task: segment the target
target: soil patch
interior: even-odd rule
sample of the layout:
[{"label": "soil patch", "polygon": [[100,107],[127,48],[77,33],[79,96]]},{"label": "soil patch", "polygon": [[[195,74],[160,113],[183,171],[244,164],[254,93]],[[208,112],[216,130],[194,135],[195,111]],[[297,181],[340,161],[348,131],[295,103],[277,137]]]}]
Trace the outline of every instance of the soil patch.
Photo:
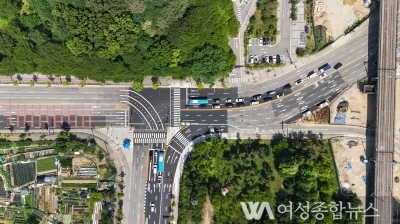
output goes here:
[{"label": "soil patch", "polygon": [[211,224],[212,222],[213,213],[213,209],[212,205],[210,201],[209,195],[207,194],[206,198],[206,202],[204,204],[202,212],[202,224]]}]

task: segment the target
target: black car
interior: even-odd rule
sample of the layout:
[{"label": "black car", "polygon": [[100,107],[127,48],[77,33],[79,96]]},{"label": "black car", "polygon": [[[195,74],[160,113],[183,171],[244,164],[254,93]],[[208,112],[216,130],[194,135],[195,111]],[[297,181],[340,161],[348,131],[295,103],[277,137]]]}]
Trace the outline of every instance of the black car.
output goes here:
[{"label": "black car", "polygon": [[256,101],[260,100],[262,96],[260,95],[262,94],[258,94],[253,96],[253,100],[257,100]]},{"label": "black car", "polygon": [[334,70],[335,68],[336,70],[340,68],[342,65],[343,64],[339,62],[334,66]]},{"label": "black car", "polygon": [[207,106],[206,104],[200,104],[199,107],[200,109],[204,109],[208,107]]},{"label": "black car", "polygon": [[229,108],[233,107],[233,104],[232,103],[226,103],[226,105],[225,103],[226,107],[231,107]]},{"label": "black car", "polygon": [[291,85],[289,83],[285,85],[285,87],[284,85],[282,89],[285,91],[286,90],[287,90],[291,89]]},{"label": "black car", "polygon": [[215,104],[220,103],[220,99],[216,98],[218,99],[213,99],[212,103]]},{"label": "black car", "polygon": [[236,104],[238,106],[236,107],[241,107],[245,106],[245,103],[241,102],[240,102]]},{"label": "black car", "polygon": [[270,39],[268,38],[263,38],[263,45],[270,45]]},{"label": "black car", "polygon": [[265,103],[266,102],[273,100],[272,99],[272,97],[266,97],[263,99]]}]

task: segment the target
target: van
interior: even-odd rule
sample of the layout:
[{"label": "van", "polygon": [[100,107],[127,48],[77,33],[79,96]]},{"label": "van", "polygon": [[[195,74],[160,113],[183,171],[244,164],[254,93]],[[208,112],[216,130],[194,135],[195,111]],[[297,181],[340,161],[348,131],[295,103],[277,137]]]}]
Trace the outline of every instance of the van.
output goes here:
[{"label": "van", "polygon": [[254,100],[250,102],[250,105],[255,105],[259,104],[259,101],[257,100],[258,101]]}]

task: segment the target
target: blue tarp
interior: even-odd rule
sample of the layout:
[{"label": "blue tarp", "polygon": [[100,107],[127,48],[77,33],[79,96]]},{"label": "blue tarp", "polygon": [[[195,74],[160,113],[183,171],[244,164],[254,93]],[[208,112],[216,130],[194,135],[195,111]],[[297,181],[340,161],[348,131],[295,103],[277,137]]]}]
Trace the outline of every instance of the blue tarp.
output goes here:
[{"label": "blue tarp", "polygon": [[345,122],[346,115],[342,113],[337,113],[334,120],[334,124],[343,124],[344,126]]}]

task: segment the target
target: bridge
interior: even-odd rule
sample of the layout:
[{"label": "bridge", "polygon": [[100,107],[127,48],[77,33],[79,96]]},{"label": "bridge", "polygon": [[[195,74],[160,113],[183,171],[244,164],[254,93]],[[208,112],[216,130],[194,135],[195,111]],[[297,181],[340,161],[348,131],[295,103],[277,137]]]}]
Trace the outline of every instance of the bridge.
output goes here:
[{"label": "bridge", "polygon": [[376,209],[374,213],[374,223],[379,224],[385,224],[392,223],[393,219],[392,204],[393,175],[394,131],[395,113],[396,61],[396,50],[398,3],[398,0],[380,0],[380,23],[379,32],[380,36],[379,41],[378,66],[379,87],[377,93],[377,121],[376,132],[375,155],[375,183],[373,196],[374,198],[374,208]]}]

